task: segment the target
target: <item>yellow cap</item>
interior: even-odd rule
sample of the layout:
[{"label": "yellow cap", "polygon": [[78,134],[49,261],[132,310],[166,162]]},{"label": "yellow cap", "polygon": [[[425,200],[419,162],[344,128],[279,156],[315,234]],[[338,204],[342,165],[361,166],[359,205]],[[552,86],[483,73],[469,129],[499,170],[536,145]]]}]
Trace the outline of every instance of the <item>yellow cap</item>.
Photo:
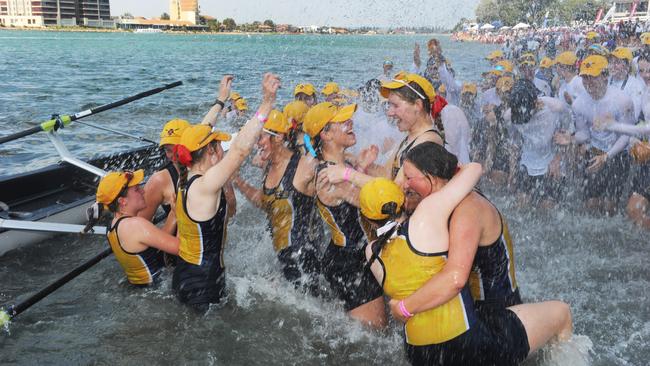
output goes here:
[{"label": "yellow cap", "polygon": [[586,39],[587,39],[591,40],[596,38],[599,37],[598,33],[594,32],[596,31],[591,31],[586,33]]},{"label": "yellow cap", "polygon": [[180,140],[179,144],[183,145],[191,152],[196,151],[209,144],[210,142],[215,140],[220,141],[228,141],[231,139],[231,135],[227,133],[219,131],[213,132],[211,127],[207,125],[192,125],[185,130]]},{"label": "yellow cap", "polygon": [[632,62],[633,58],[633,54],[631,50],[629,48],[623,47],[617,47],[610,55],[615,57],[619,59],[624,59],[628,61],[628,62]]},{"label": "yellow cap", "polygon": [[183,132],[191,124],[187,121],[182,119],[172,119],[165,124],[161,133],[160,134],[160,142],[159,146],[168,145],[166,144],[174,145],[178,144]]},{"label": "yellow cap", "polygon": [[311,137],[317,136],[328,123],[341,123],[350,120],[357,108],[357,104],[346,105],[348,106],[338,107],[332,103],[328,102],[322,102],[312,107],[307,113],[304,118],[303,131]]},{"label": "yellow cap", "polygon": [[609,54],[609,50],[603,46],[599,44],[593,44],[587,48],[587,54],[590,55],[595,55],[608,56]]},{"label": "yellow cap", "polygon": [[550,68],[554,65],[554,61],[550,58],[548,57],[544,57],[540,62],[540,68]]},{"label": "yellow cap", "polygon": [[291,123],[291,120],[295,121],[298,125],[302,123],[305,115],[309,109],[309,106],[305,102],[301,101],[294,101],[287,104],[284,108],[283,112],[288,121]]},{"label": "yellow cap", "polygon": [[644,32],[646,33],[642,33],[640,37],[641,40],[644,45],[650,45],[650,32]]},{"label": "yellow cap", "polygon": [[462,87],[461,94],[470,93],[476,95],[477,93],[477,85],[473,83],[464,83]]},{"label": "yellow cap", "polygon": [[396,205],[396,213],[400,212],[405,200],[405,195],[398,185],[393,181],[386,178],[376,178],[365,184],[361,189],[359,195],[359,202],[362,215],[371,220],[381,220],[389,218],[389,214],[382,210],[386,204],[393,203]]},{"label": "yellow cap", "polygon": [[339,91],[339,87],[337,83],[335,82],[330,82],[325,85],[326,86],[322,89],[321,93],[326,96],[328,96],[332,94],[340,92]]},{"label": "yellow cap", "polygon": [[239,93],[235,92],[231,92],[229,98],[231,101],[235,101],[241,98],[241,95]]},{"label": "yellow cap", "polygon": [[496,51],[492,51],[486,58],[488,60],[492,60],[499,57],[503,58],[504,56],[503,52],[500,50],[494,50]]},{"label": "yellow cap", "polygon": [[346,97],[353,98],[359,97],[359,95],[358,91],[351,89],[343,89],[338,93]]},{"label": "yellow cap", "polygon": [[141,169],[133,172],[128,171],[124,172],[110,172],[101,179],[98,186],[96,194],[96,201],[107,206],[113,202],[124,188],[139,185],[144,179],[144,170]]},{"label": "yellow cap", "polygon": [[512,73],[514,69],[514,67],[512,63],[510,61],[506,60],[502,60],[495,65],[495,69],[498,70],[499,70],[499,66],[502,70],[499,71],[505,72]]},{"label": "yellow cap", "polygon": [[508,76],[503,76],[497,80],[496,87],[497,90],[504,92],[510,91],[514,85],[514,80],[512,77]]},{"label": "yellow cap", "polygon": [[384,98],[388,98],[390,91],[404,87],[411,82],[415,82],[424,92],[431,103],[435,100],[436,93],[432,84],[428,80],[421,76],[417,74],[399,72],[392,81],[386,82],[382,82],[380,92]]},{"label": "yellow cap", "polygon": [[313,85],[308,83],[303,83],[305,84],[299,84],[295,87],[294,92],[294,96],[295,96],[300,93],[303,93],[308,95],[311,96],[315,94],[315,89]]},{"label": "yellow cap", "polygon": [[602,56],[598,55],[592,55],[584,59],[580,67],[580,76],[588,75],[589,76],[597,76],[601,75],[605,71],[606,71],[608,66],[608,62],[606,58]]},{"label": "yellow cap", "polygon": [[240,98],[235,101],[235,105],[236,109],[241,111],[248,110],[248,107],[247,102],[244,98]]},{"label": "yellow cap", "polygon": [[574,52],[570,51],[565,51],[558,55],[555,59],[555,63],[558,64],[570,66],[575,66],[578,60],[577,57]]},{"label": "yellow cap", "polygon": [[446,88],[445,84],[441,84],[438,88],[438,93],[441,94],[446,93]]},{"label": "yellow cap", "polygon": [[283,113],[279,111],[274,109],[269,113],[268,118],[263,127],[266,130],[282,134],[288,133],[291,127],[291,123],[289,123],[287,119]]}]

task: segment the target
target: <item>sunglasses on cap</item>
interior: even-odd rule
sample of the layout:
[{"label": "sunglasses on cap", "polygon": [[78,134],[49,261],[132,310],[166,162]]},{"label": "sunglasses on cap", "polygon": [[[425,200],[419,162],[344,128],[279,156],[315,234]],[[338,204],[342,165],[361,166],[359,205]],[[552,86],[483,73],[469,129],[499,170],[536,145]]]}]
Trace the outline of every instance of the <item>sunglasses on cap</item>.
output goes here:
[{"label": "sunglasses on cap", "polygon": [[392,79],[392,81],[400,83],[407,87],[416,94],[423,100],[428,100],[423,95],[414,88],[407,82],[403,80],[399,79]]}]

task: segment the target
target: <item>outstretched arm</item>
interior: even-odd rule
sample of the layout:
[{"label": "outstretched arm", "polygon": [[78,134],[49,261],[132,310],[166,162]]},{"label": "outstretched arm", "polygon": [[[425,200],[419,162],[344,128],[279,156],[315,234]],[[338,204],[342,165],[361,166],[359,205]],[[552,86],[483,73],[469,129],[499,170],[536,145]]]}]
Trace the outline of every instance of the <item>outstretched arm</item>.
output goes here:
[{"label": "outstretched arm", "polygon": [[268,73],[264,75],[262,86],[263,88],[263,100],[256,115],[247,122],[237,135],[231,145],[230,148],[221,161],[206,171],[200,186],[206,191],[218,192],[239,168],[252,149],[261,134],[264,121],[272,109],[276,99],[277,90],[280,88],[280,79],[275,75]]},{"label": "outstretched arm", "polygon": [[203,119],[201,124],[206,125],[215,126],[220,112],[222,111],[223,107],[219,102],[224,103],[226,102],[230,94],[230,91],[232,86],[232,82],[234,78],[232,75],[224,75],[221,81],[219,90],[219,94],[215,103],[211,108]]}]

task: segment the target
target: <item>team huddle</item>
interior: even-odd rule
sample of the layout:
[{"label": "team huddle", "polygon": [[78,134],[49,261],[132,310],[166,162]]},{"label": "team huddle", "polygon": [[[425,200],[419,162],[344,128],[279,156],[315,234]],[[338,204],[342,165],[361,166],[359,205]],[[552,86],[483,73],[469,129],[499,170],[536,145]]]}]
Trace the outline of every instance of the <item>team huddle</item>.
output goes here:
[{"label": "team huddle", "polygon": [[[524,50],[512,62],[498,50],[488,56],[492,69],[484,74],[480,85],[458,82],[436,39],[430,41],[428,62],[423,66],[416,46],[412,70],[392,75],[393,62],[384,62],[384,73],[355,91],[341,90],[337,83],[327,83],[320,94],[312,84],[297,84],[293,101],[276,110],[276,95],[282,81],[274,74],[263,75],[261,106],[234,137],[215,128],[223,119],[246,118],[249,104],[232,90],[232,76],[223,76],[215,103],[198,125],[176,118],[164,126],[159,143],[169,162],[144,183],[144,171],[111,172],[101,180],[97,190],[97,207],[108,209],[113,215],[107,238],[130,283],[141,287],[155,283],[163,267],[173,265],[172,288],[180,301],[201,312],[227,298],[226,267],[223,258],[229,220],[236,212],[236,190],[266,215],[273,246],[284,278],[299,291],[339,303],[352,318],[378,330],[388,325],[387,309],[396,320],[403,323],[407,358],[413,365],[517,365],[551,340],[567,341],[573,333],[570,307],[560,300],[523,304],[516,279],[513,246],[505,216],[476,187],[480,180],[515,191],[520,202],[533,202],[541,207],[552,207],[563,201],[567,185],[577,184],[589,208],[615,212],[631,171],[636,177],[627,209],[630,219],[648,228],[648,166],[637,146],[650,131],[647,127],[634,125],[645,112],[646,78],[650,83],[650,51],[635,59],[630,49],[617,48],[610,54],[596,44],[588,47],[582,58],[568,50],[553,58]],[[263,173],[261,186],[247,182],[238,172],[247,160]],[[168,215],[159,228],[150,221],[160,209]],[[221,144],[229,141],[226,152]]]}]

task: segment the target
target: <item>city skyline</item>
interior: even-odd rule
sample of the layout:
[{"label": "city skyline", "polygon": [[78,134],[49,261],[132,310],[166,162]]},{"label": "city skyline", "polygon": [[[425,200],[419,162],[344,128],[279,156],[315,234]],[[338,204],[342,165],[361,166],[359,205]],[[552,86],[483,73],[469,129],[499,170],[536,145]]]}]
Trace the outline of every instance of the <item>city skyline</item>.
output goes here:
[{"label": "city skyline", "polygon": [[[320,2],[305,3],[299,0],[282,0],[261,2],[252,0],[241,0],[237,3],[218,0],[199,0],[201,14],[213,16],[219,20],[232,17],[237,23],[247,23],[269,19],[279,24],[285,23],[296,25],[322,25],[355,27],[366,26],[391,27],[431,27],[435,26],[452,27],[462,18],[472,18],[478,0],[459,0],[453,3],[439,0],[375,0],[371,2],[351,2],[343,0],[332,0],[328,3]],[[170,13],[169,0],[141,0],[137,2],[130,0],[111,0],[111,15],[118,16],[128,12],[135,16],[158,17],[163,13]]]}]

